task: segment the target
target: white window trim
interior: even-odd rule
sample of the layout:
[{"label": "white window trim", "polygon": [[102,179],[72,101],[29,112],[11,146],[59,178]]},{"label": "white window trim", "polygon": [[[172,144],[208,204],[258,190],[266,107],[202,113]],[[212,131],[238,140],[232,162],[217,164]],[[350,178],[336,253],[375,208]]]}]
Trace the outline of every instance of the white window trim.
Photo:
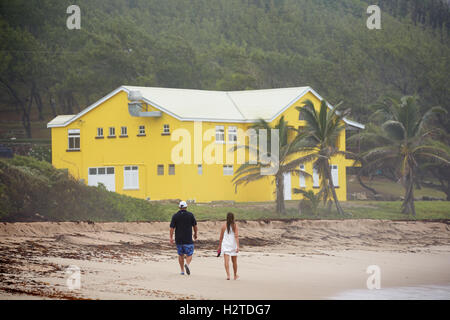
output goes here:
[{"label": "white window trim", "polygon": [[[69,128],[67,137],[68,139],[67,141],[68,145],[68,149],[66,150],[77,151],[81,150],[81,140],[80,129],[70,129]],[[71,138],[74,139],[78,138],[80,147],[78,148],[71,148],[70,146],[70,142]]]},{"label": "white window trim", "polygon": [[[320,178],[318,170],[315,168],[313,168],[313,188],[317,188],[320,187]],[[317,180],[314,178],[317,177]]]},{"label": "white window trim", "polygon": [[[299,176],[299,187],[302,188],[306,188],[306,177],[304,173],[303,175],[300,171]],[[300,170],[305,171],[305,165],[302,164],[299,166]]]},{"label": "white window trim", "polygon": [[[121,136],[127,136],[128,134],[128,130],[126,126],[122,126],[121,129]],[[123,132],[124,128],[125,130],[125,135]]]},{"label": "white window trim", "polygon": [[[226,143],[225,138],[225,130],[224,126],[216,126],[215,129],[215,143],[220,144],[222,144]],[[218,140],[217,141],[218,133],[222,135],[223,135],[223,140]],[[221,132],[218,131],[221,130]]]},{"label": "white window trim", "polygon": [[144,135],[146,134],[146,130],[145,125],[140,125],[138,129],[138,134],[140,135]]},{"label": "white window trim", "polygon": [[[97,137],[104,137],[104,132],[102,127],[98,127],[100,128],[97,128]],[[99,135],[99,131],[101,130],[101,135]]]},{"label": "white window trim", "polygon": [[[109,135],[107,136],[111,137],[115,137],[116,135],[115,127],[109,127],[108,132]],[[114,130],[114,134],[111,134],[111,129],[113,129]]]},{"label": "white window trim", "polygon": [[[228,141],[226,142],[229,144],[237,144],[237,127],[235,126],[229,126],[227,132]],[[236,141],[232,141],[230,138],[230,130],[232,130],[233,135],[236,137]]]},{"label": "white window trim", "polygon": [[[334,187],[339,187],[339,169],[338,165],[334,164],[332,164],[330,165],[331,169],[331,176],[333,180],[332,180]],[[336,180],[338,181],[334,181],[333,176],[333,171],[336,170],[337,172],[337,178]],[[336,169],[333,169],[334,166],[336,166]]]},{"label": "white window trim", "polygon": [[168,124],[164,124],[163,127],[163,134],[170,134],[170,125]]},{"label": "white window trim", "polygon": [[234,174],[234,166],[232,165],[223,165],[223,175],[226,176],[233,176]]}]

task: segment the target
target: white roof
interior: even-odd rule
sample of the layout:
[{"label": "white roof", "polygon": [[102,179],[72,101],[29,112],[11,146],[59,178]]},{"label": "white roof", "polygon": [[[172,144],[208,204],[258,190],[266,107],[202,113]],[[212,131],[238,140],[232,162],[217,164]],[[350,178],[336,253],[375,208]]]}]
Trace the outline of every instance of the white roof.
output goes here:
[{"label": "white roof", "polygon": [[77,115],[58,115],[47,124],[47,127],[62,125],[63,125],[67,122],[68,122]]},{"label": "white roof", "polygon": [[[153,87],[122,86],[87,108],[75,116],[58,116],[49,123],[46,127],[59,127],[67,125],[99,105],[120,91],[128,92],[137,90],[141,92],[144,101],[158,109],[182,121],[236,122],[254,122],[262,119],[271,122],[294,103],[307,93],[311,91],[319,100],[323,100],[311,87],[298,87],[240,91],[215,91],[188,89],[180,89]],[[364,126],[356,122],[343,119],[348,124],[363,129]]]}]

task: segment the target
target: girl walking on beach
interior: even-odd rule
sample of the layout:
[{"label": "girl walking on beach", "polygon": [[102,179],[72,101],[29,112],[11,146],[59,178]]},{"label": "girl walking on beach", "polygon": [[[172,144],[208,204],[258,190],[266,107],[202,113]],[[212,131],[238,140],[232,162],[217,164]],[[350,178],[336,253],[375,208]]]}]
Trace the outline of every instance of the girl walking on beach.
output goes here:
[{"label": "girl walking on beach", "polygon": [[227,219],[226,224],[222,225],[221,231],[218,252],[223,253],[224,257],[224,262],[225,268],[227,275],[227,280],[230,280],[230,275],[229,264],[230,256],[232,261],[234,274],[234,280],[236,280],[240,277],[237,274],[237,255],[239,251],[238,227],[235,222],[233,213],[229,212],[227,215]]}]

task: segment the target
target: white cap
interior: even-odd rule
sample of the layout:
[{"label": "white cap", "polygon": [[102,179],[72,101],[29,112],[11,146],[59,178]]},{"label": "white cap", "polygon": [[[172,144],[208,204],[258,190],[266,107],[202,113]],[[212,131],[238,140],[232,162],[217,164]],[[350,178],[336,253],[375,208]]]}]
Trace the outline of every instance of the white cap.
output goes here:
[{"label": "white cap", "polygon": [[184,201],[182,201],[179,203],[179,207],[182,208],[187,208],[187,203]]}]

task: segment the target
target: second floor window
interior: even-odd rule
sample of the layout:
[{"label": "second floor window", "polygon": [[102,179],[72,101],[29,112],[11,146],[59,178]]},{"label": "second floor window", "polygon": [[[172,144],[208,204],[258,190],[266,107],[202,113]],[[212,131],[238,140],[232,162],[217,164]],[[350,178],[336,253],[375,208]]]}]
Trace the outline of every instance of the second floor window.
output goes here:
[{"label": "second floor window", "polygon": [[163,134],[170,134],[170,128],[169,124],[164,124],[163,127]]},{"label": "second floor window", "polygon": [[229,143],[236,143],[237,141],[237,127],[231,126],[229,127],[228,128],[228,139]]},{"label": "second floor window", "polygon": [[301,111],[299,112],[299,116],[298,120],[305,120],[304,115],[305,114]]},{"label": "second floor window", "polygon": [[110,127],[109,130],[109,135],[110,137],[114,137],[115,135],[115,127]]},{"label": "second floor window", "polygon": [[225,140],[224,126],[216,126],[216,142],[223,143]]},{"label": "second floor window", "polygon": [[122,126],[121,129],[121,136],[127,136],[127,127],[126,126]]},{"label": "second floor window", "polygon": [[97,128],[97,137],[103,137],[103,128]]},{"label": "second floor window", "polygon": [[146,126],[142,125],[140,127],[139,125],[139,130],[138,135],[143,135],[147,134],[145,132],[145,127]]},{"label": "second floor window", "polygon": [[80,150],[80,129],[69,129],[68,132],[68,149],[71,150]]}]

